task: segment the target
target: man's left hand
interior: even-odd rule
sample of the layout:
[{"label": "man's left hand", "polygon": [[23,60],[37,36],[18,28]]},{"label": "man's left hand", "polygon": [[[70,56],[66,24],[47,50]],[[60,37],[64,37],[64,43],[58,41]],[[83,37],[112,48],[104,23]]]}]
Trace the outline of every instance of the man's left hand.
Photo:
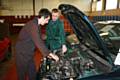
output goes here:
[{"label": "man's left hand", "polygon": [[62,53],[64,53],[68,50],[67,49],[66,45],[62,45]]}]

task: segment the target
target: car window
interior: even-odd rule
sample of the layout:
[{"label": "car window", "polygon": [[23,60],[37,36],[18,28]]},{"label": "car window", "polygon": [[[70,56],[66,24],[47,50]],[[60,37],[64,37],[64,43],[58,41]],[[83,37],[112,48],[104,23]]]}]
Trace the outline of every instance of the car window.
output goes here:
[{"label": "car window", "polygon": [[120,23],[112,23],[106,24],[100,23],[96,23],[95,26],[99,33],[99,34],[103,40],[107,45],[107,46],[111,52],[111,53],[116,54],[117,54],[118,50],[119,50],[120,44],[119,45],[120,41]]},{"label": "car window", "polygon": [[113,29],[117,36],[120,36],[120,24],[115,25],[115,29],[114,27]]},{"label": "car window", "polygon": [[101,30],[100,28],[100,31],[107,32],[111,30],[111,29],[115,27],[115,25],[108,25],[104,26]]}]

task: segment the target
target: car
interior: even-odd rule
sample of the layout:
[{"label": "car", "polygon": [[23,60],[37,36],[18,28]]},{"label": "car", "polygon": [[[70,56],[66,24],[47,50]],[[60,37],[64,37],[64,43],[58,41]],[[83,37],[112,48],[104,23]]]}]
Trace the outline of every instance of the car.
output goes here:
[{"label": "car", "polygon": [[110,20],[108,21],[99,21],[95,23],[94,24],[99,33],[99,34],[107,46],[111,53],[115,54],[115,56],[118,52],[120,47],[120,21]]},{"label": "car", "polygon": [[12,49],[11,46],[11,40],[9,34],[10,36],[9,32],[9,28],[8,24],[4,23],[1,23],[0,21],[0,62],[2,62],[6,60],[9,60],[11,57],[12,50],[11,52]]},{"label": "car", "polygon": [[[40,70],[39,73],[39,80],[45,79],[50,80],[120,80],[120,70],[119,66],[114,65],[114,59],[116,58],[116,54],[118,53],[113,54],[114,50],[112,52],[111,50],[108,46],[108,42],[107,42],[103,39],[105,34],[105,32],[103,32],[101,34],[101,29],[99,29],[94,25],[97,25],[97,23],[95,24],[92,23],[85,14],[74,6],[73,5],[65,4],[60,4],[59,7],[63,16],[66,18],[71,25],[73,32],[73,34],[67,35],[67,39],[66,40],[68,49],[67,53],[63,55],[59,52],[57,54],[60,58],[59,62],[57,64],[55,61],[51,61],[51,65],[50,63],[46,64],[46,59],[44,60]],[[117,52],[117,50],[114,51]],[[104,33],[104,35],[102,34]],[[49,69],[48,67],[49,65]],[[107,32],[106,33],[107,35]]]}]

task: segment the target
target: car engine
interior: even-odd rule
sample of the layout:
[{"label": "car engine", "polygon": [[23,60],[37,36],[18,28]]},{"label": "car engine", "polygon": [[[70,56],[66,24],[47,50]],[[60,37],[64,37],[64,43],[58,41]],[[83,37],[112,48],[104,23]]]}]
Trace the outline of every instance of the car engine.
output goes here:
[{"label": "car engine", "polygon": [[44,58],[42,65],[40,67],[39,74],[38,72],[39,76],[39,80],[76,80],[84,77],[89,76],[93,74],[95,74],[93,75],[97,74],[94,64],[95,63],[91,60],[93,59],[87,58],[87,59],[83,56],[82,56],[78,46],[76,45],[72,45],[71,48],[72,46],[71,50],[70,50],[65,54],[61,53],[61,51],[59,51],[56,53],[59,57],[61,59],[57,62],[56,62],[53,60],[46,58]]}]

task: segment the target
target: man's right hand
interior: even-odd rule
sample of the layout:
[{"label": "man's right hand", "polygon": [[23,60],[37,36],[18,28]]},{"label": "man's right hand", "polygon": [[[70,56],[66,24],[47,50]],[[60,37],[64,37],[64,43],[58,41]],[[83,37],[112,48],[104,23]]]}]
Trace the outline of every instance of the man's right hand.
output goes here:
[{"label": "man's right hand", "polygon": [[59,61],[59,57],[57,55],[50,53],[48,56],[55,60],[57,63]]}]

